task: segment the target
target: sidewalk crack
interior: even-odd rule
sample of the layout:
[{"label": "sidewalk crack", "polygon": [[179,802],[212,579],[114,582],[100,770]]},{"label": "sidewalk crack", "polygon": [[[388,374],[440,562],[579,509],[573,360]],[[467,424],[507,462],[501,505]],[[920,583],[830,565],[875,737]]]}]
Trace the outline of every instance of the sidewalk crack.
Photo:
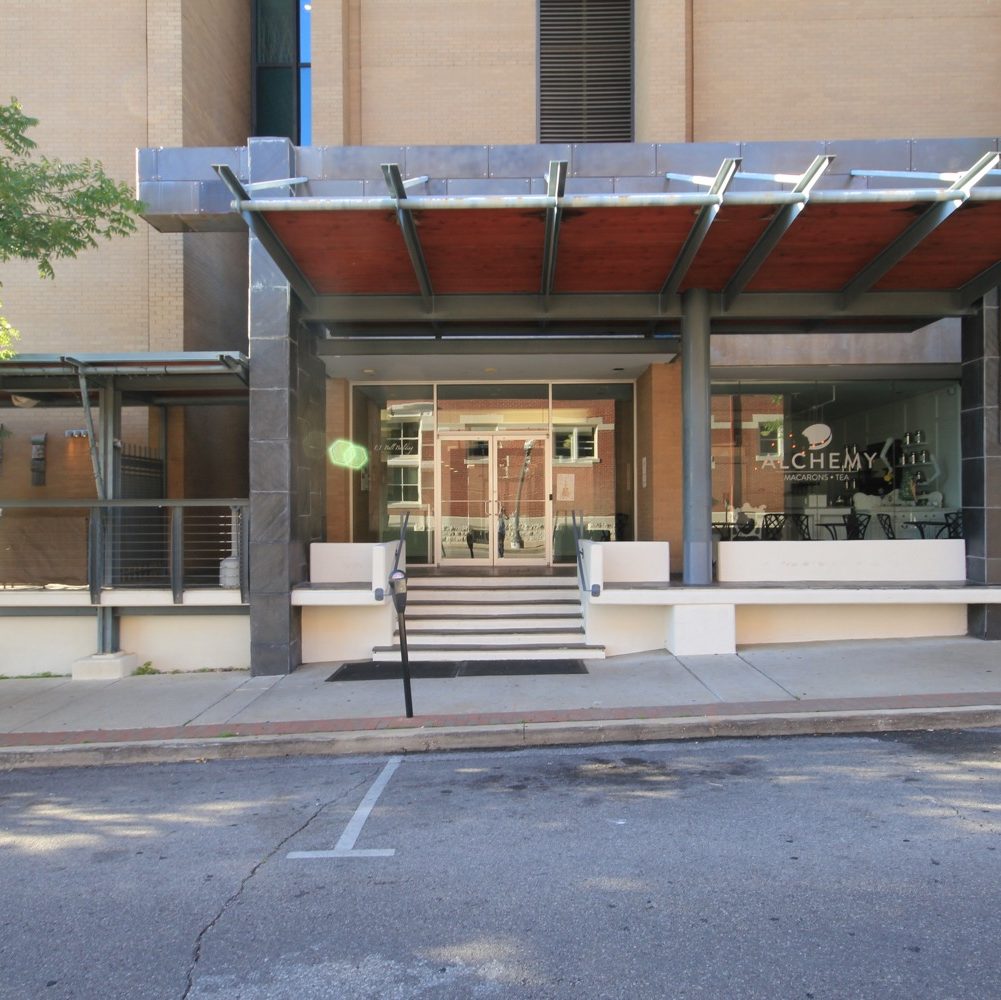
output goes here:
[{"label": "sidewalk crack", "polygon": [[739,652],[735,655],[745,664],[765,679],[786,693],[792,699],[798,701],[802,699],[748,660]]},{"label": "sidewalk crack", "polygon": [[[235,688],[224,693],[214,701],[200,709],[196,715],[185,721],[182,725],[187,726],[195,723],[201,716],[227,699],[240,692],[249,684],[249,678]],[[251,701],[246,704],[241,706],[238,711],[242,712],[254,704],[267,691],[271,691],[271,686],[260,691]],[[233,716],[230,715],[223,722],[230,722]]]},{"label": "sidewalk crack", "polygon": [[357,792],[368,781],[366,776],[339,794],[325,802],[320,803],[312,813],[294,830],[281,839],[264,857],[253,866],[247,875],[242,878],[237,888],[222,904],[212,919],[201,928],[196,937],[192,953],[192,959],[186,972],[185,986],[180,1000],[187,1000],[193,988],[195,972],[201,957],[203,944],[207,935],[218,923],[233,904],[239,900],[249,883],[261,868],[273,858],[291,840],[301,833],[325,810],[330,806]]}]

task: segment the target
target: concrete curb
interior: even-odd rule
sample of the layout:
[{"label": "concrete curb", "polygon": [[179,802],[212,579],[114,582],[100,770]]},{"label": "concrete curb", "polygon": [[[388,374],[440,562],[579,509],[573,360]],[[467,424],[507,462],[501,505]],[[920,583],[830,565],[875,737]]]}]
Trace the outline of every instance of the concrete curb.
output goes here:
[{"label": "concrete curb", "polygon": [[412,729],[387,729],[206,739],[190,739],[0,748],[0,769],[192,762],[288,756],[409,754],[456,750],[498,749],[676,740],[878,733],[895,731],[1001,727],[1001,705],[941,708],[893,709],[835,712],[714,715],[644,719],[453,726]]}]

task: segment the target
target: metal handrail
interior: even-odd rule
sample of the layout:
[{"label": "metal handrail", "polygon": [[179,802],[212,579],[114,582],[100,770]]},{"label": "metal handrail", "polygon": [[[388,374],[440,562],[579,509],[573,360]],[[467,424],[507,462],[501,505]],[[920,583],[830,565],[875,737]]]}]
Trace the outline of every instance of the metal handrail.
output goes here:
[{"label": "metal handrail", "polygon": [[580,589],[584,592],[588,592],[594,597],[600,596],[601,590],[600,585],[596,584],[589,587],[587,582],[584,563],[582,544],[583,536],[582,532],[583,522],[582,514],[580,527],[577,521],[575,510],[570,510],[574,540],[574,544],[577,560],[578,574]]},{"label": "metal handrail", "polygon": [[410,511],[406,511],[401,523],[400,534],[395,553],[392,572],[396,572],[399,565],[399,561],[404,543],[410,516]]},{"label": "metal handrail", "polygon": [[103,500],[92,498],[46,500],[4,499],[0,498],[0,509],[36,508],[53,509],[108,508],[169,508],[180,507],[184,508],[205,507],[249,507],[248,498],[188,499],[123,499]]},{"label": "metal handrail", "polygon": [[578,525],[575,510],[570,511],[574,544],[578,573],[579,584],[582,591],[588,591],[583,560],[582,539],[581,531]]}]

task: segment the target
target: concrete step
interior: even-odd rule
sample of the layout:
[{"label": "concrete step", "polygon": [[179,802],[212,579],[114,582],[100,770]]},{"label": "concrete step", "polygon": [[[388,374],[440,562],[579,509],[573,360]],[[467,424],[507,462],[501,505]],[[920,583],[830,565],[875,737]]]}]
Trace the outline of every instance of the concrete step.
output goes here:
[{"label": "concrete step", "polygon": [[[605,647],[583,643],[545,644],[538,643],[513,646],[458,645],[432,644],[408,642],[408,656],[411,661],[500,660],[544,659],[605,659]],[[401,662],[399,645],[374,647],[372,659],[376,662]]]},{"label": "concrete step", "polygon": [[522,613],[510,614],[492,613],[488,612],[484,614],[444,614],[440,615],[406,614],[407,626],[409,634],[431,630],[449,630],[475,632],[485,630],[522,629],[578,629],[582,627],[583,617],[581,613],[564,613],[556,614],[540,613],[529,615]]},{"label": "concrete step", "polygon": [[478,630],[474,633],[446,630],[417,630],[408,628],[408,642],[411,647],[420,644],[456,645],[513,646],[526,644],[580,642],[584,632],[583,628],[571,629],[526,629]]},{"label": "concrete step", "polygon": [[411,602],[442,601],[474,601],[483,603],[502,604],[508,602],[550,601],[557,600],[579,602],[580,596],[577,588],[534,587],[516,588],[480,588],[458,587],[413,588],[408,586],[408,609]]},{"label": "concrete step", "polygon": [[490,619],[495,615],[527,617],[533,617],[538,614],[563,614],[570,615],[580,613],[580,602],[576,600],[563,600],[535,601],[531,603],[504,603],[458,600],[445,601],[441,600],[434,601],[414,600],[408,598],[407,609],[408,620],[412,613],[426,616],[449,617],[456,615],[475,616]]},{"label": "concrete step", "polygon": [[527,587],[564,587],[577,588],[576,576],[515,576],[505,577],[436,575],[432,577],[409,577],[408,586],[412,589],[431,587],[447,587],[505,589],[515,589]]}]

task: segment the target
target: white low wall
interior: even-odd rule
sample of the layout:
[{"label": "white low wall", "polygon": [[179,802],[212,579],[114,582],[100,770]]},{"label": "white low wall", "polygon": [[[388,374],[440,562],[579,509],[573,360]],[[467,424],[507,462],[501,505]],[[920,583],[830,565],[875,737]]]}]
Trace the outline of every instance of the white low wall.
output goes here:
[{"label": "white low wall", "polygon": [[41,616],[3,617],[0,621],[3,639],[0,643],[0,674],[5,676],[32,675],[46,673],[69,675],[74,662],[95,652],[97,640],[96,615],[74,616]]},{"label": "white low wall", "polygon": [[[166,671],[191,671],[205,669],[250,669],[250,637],[249,616],[245,614],[151,615],[122,615],[120,622],[120,645],[122,650],[136,655],[139,665],[149,661],[156,669]],[[48,673],[70,675],[74,663],[95,654],[98,640],[96,617],[91,615],[27,615],[0,619],[3,640],[0,644],[0,674],[7,676]]]},{"label": "white low wall", "polygon": [[662,606],[608,605],[592,602],[584,606],[586,639],[588,643],[603,645],[607,656],[612,656],[665,648],[666,609]]},{"label": "white low wall", "polygon": [[[309,576],[311,584],[341,584],[352,583],[365,584],[373,589],[386,587],[395,556],[397,543],[312,543],[310,547]],[[399,566],[405,569],[406,561],[405,544],[401,551]]]},{"label": "white low wall", "polygon": [[586,540],[581,543],[585,576],[589,588],[597,587],[602,591],[607,583],[670,583],[670,551],[668,542],[595,542]]},{"label": "white low wall", "polygon": [[737,605],[736,610],[736,641],[738,645],[848,640],[934,637],[966,635],[967,631],[967,606],[963,604],[896,604],[778,605]]},{"label": "white low wall", "polygon": [[311,663],[355,659],[370,659],[375,645],[392,645],[394,622],[392,604],[388,600],[381,604],[373,602],[366,606],[303,606],[301,610],[302,644],[302,663]]},{"label": "white low wall", "polygon": [[720,582],[780,583],[785,582],[962,582],[966,579],[965,542],[960,539],[930,540],[786,541],[758,541],[720,542],[718,548],[717,577]]},{"label": "white low wall", "polygon": [[[191,671],[209,669],[250,669],[250,619],[248,614],[148,615],[123,615],[120,624],[120,646],[122,650],[136,654],[140,665],[148,662],[158,671]],[[93,644],[88,653],[94,653]]]}]

